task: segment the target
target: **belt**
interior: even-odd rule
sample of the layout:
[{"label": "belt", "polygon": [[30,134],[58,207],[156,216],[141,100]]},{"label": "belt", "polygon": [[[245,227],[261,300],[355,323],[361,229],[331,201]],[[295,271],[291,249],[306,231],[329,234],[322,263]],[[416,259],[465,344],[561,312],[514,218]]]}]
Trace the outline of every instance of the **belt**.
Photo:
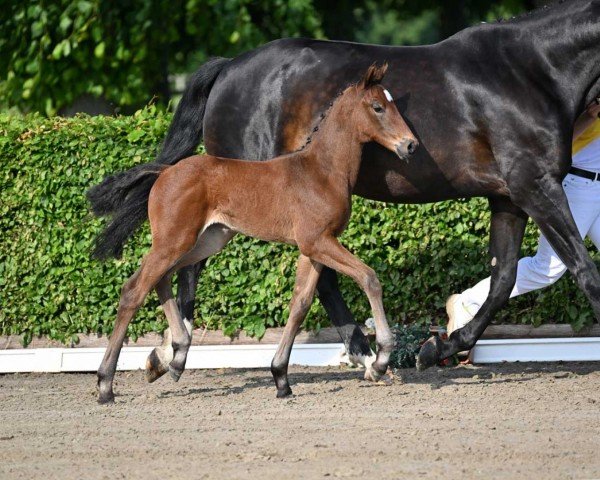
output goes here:
[{"label": "belt", "polygon": [[577,176],[596,181],[596,180],[600,180],[600,173],[596,173],[581,169],[575,167],[571,167],[569,171],[569,173]]}]

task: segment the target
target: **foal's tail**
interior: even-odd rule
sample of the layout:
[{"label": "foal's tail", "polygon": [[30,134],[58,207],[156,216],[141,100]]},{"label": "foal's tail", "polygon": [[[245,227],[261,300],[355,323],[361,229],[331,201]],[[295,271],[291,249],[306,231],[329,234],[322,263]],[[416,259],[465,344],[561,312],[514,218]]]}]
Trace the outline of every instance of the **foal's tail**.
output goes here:
[{"label": "foal's tail", "polygon": [[97,259],[117,258],[121,256],[124,243],[137,229],[147,217],[148,199],[151,190],[159,175],[169,165],[161,165],[157,163],[149,163],[134,167],[127,171],[106,177],[101,183],[89,189],[86,195],[96,216],[112,216],[111,221],[97,238],[93,254]]},{"label": "foal's tail", "polygon": [[177,108],[160,153],[155,162],[135,167],[125,172],[107,177],[102,183],[90,189],[86,194],[96,216],[112,216],[111,222],[99,236],[93,254],[96,258],[103,259],[121,256],[124,243],[147,218],[147,206],[149,193],[158,175],[162,169],[194,154],[202,138],[205,109],[210,91],[219,74],[230,59],[215,57],[206,62],[190,77],[182,98]]}]

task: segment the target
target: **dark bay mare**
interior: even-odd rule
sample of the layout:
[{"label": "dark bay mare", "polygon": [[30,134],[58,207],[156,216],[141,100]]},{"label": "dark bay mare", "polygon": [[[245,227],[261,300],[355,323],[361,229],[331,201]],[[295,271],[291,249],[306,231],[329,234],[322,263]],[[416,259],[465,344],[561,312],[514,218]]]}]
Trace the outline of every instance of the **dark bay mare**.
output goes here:
[{"label": "dark bay mare", "polygon": [[[351,197],[361,164],[363,145],[374,141],[403,159],[414,152],[418,143],[399,113],[389,92],[380,85],[386,67],[370,66],[362,81],[347,88],[335,102],[312,139],[312,143],[302,150],[262,162],[250,162],[205,155],[190,156],[175,165],[145,164],[106,178],[103,183],[89,190],[88,196],[95,211],[111,200],[112,186],[117,184],[124,194],[141,179],[153,184],[148,197],[148,214],[152,235],[152,245],[139,268],[123,286],[114,330],[98,373],[99,403],[114,401],[113,380],[118,358],[128,325],[150,291],[155,288],[168,320],[172,338],[173,357],[155,366],[163,373],[169,371],[176,381],[184,370],[191,337],[173,297],[170,277],[182,267],[199,262],[220,251],[239,232],[257,238],[296,245],[300,251],[288,321],[271,367],[277,388],[277,397],[284,397],[292,394],[287,377],[287,369],[294,338],[310,307],[322,268],[326,266],[351,277],[368,295],[376,325],[377,357],[364,376],[376,382],[386,371],[395,342],[384,313],[381,286],[375,272],[342,246],[336,238],[346,229],[351,213]],[[103,240],[110,243],[112,237],[104,235]]]},{"label": "dark bay mare", "polygon": [[[213,59],[201,67],[190,80],[157,162],[172,164],[192,154],[203,137],[208,153],[228,157],[262,160],[297,149],[303,143],[333,95],[374,62],[390,62],[386,82],[400,110],[422,145],[410,164],[397,163],[394,155],[376,145],[367,145],[354,193],[367,198],[395,203],[419,203],[478,196],[488,197],[491,211],[490,251],[492,276],[490,294],[475,318],[446,341],[431,338],[421,351],[419,365],[425,368],[456,352],[471,348],[499,309],[506,303],[514,283],[520,246],[528,216],[534,220],[578,282],[600,320],[600,277],[577,231],[560,183],[571,163],[571,145],[574,120],[600,92],[600,0],[570,0],[506,22],[473,26],[435,45],[416,47],[394,47],[299,39],[278,40],[232,59]],[[335,273],[324,268],[317,287],[319,298],[353,355],[369,355],[370,348],[340,294]],[[179,303],[186,318],[192,319],[196,280],[203,263],[180,272]],[[148,186],[141,183],[135,196],[143,207]],[[145,218],[144,207],[126,214],[138,215],[140,223]],[[119,247],[101,255],[120,255]]]}]

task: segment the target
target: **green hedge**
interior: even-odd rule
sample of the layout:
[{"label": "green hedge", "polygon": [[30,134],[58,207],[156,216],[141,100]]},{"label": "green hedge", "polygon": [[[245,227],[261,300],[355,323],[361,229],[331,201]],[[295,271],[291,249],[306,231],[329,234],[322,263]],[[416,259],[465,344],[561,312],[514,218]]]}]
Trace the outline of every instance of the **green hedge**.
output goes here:
[{"label": "green hedge", "polygon": [[[130,117],[82,117],[71,119],[0,115],[0,334],[25,334],[26,341],[35,335],[45,335],[66,342],[77,341],[77,333],[109,333],[112,329],[120,287],[135,270],[150,240],[146,227],[126,249],[123,260],[100,263],[90,258],[91,245],[103,222],[90,216],[84,195],[87,188],[109,174],[153,159],[171,118],[150,108]],[[451,293],[465,288],[488,274],[487,242],[489,218],[485,199],[421,205],[387,205],[355,198],[352,220],[342,241],[377,271],[384,286],[384,299],[390,321],[423,323],[444,320],[444,299]],[[292,287],[296,254],[294,248],[261,242],[238,236],[224,252],[210,260],[198,290],[197,322],[232,334],[239,329],[261,337],[266,327],[284,324]],[[514,323],[569,322],[577,329],[593,321],[589,306],[568,275],[554,287],[513,300],[501,316],[501,321]],[[154,293],[129,328],[133,338],[149,331],[160,331],[166,326]],[[370,316],[366,298],[350,280],[342,279],[343,295],[359,321]],[[318,328],[328,323],[323,309],[316,301],[308,320],[308,328]],[[535,227],[530,225],[524,247],[524,254],[534,253],[537,235]]]}]

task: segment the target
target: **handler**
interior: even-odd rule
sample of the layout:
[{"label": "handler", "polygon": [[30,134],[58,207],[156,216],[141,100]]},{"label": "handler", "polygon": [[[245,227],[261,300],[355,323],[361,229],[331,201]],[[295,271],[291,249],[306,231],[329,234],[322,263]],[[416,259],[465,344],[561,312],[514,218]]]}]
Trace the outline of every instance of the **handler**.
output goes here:
[{"label": "handler", "polygon": [[[567,197],[571,212],[582,238],[589,237],[596,247],[600,248],[600,106],[597,98],[577,120],[574,127],[574,137],[572,166],[562,183]],[[544,236],[540,234],[537,253],[532,257],[526,257],[519,260],[518,264],[516,282],[509,298],[552,285],[563,275],[567,269]],[[448,334],[465,325],[473,318],[488,296],[490,285],[490,276],[472,287],[459,294],[450,295],[446,303],[446,309],[449,319],[447,328]]]}]

